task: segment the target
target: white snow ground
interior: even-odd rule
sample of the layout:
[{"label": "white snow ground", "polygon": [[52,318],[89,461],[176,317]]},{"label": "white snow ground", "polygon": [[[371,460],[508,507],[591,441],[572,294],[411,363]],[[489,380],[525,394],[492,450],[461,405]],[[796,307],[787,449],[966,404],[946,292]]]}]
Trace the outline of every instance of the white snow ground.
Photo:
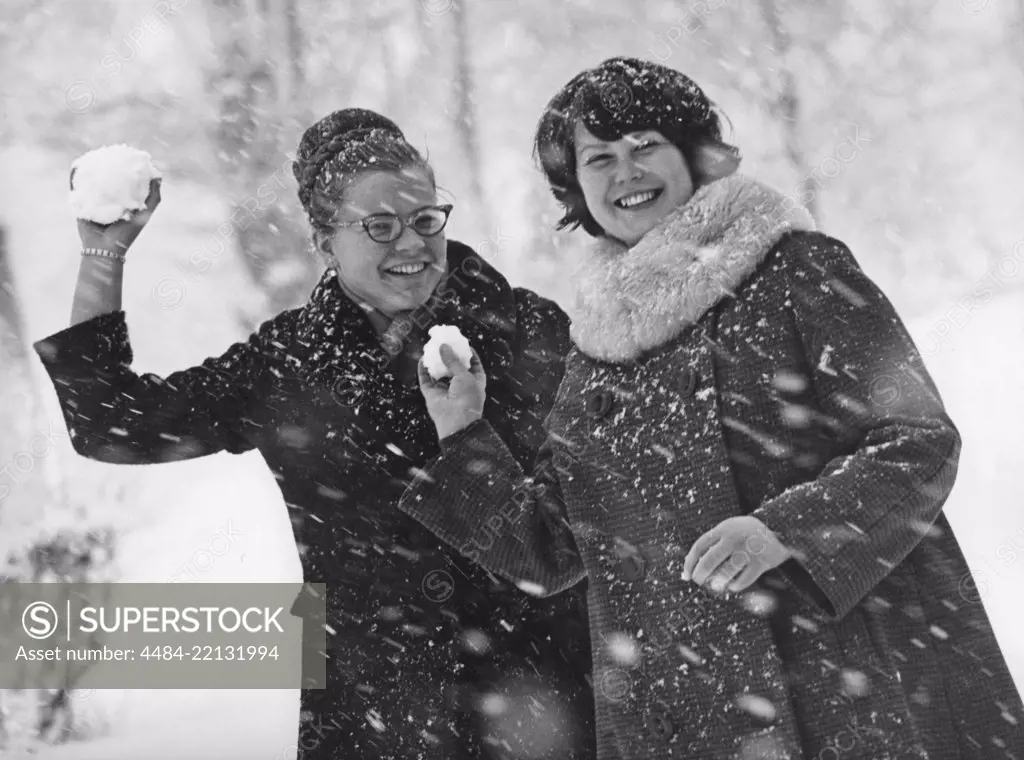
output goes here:
[{"label": "white snow ground", "polygon": [[[1024,579],[1024,483],[1020,471],[1024,438],[1024,303],[999,296],[969,316],[926,361],[965,440],[960,476],[946,511],[984,591],[984,601],[1020,688],[1024,686],[1021,590]],[[126,503],[109,508],[128,530],[118,548],[124,581],[163,581],[190,570],[198,582],[298,581],[301,574],[283,503],[259,455],[238,456],[222,455],[188,463],[149,468],[129,481]],[[177,267],[226,216],[222,205],[205,188],[176,186],[173,177],[166,179],[162,206],[132,252],[127,269],[125,306],[136,352],[136,368],[165,374],[219,353],[243,334],[226,319],[245,289],[240,268],[226,256],[192,282]],[[115,733],[105,738],[45,749],[33,757],[49,760],[192,759],[284,760],[293,757],[298,696],[296,691],[147,690],[128,692],[96,692],[76,706],[94,713],[110,713],[116,721]],[[37,339],[66,326],[77,267],[77,236],[67,207],[65,157],[20,149],[0,153],[0,214],[9,227],[30,338]],[[178,308],[164,309],[153,299],[152,288],[164,277],[177,277],[185,297]],[[911,327],[921,346],[933,346],[928,333],[953,303],[939,306],[934,317],[913,321]],[[230,548],[204,569],[206,554],[215,535],[230,534]],[[73,456],[68,445],[54,456]]]}]

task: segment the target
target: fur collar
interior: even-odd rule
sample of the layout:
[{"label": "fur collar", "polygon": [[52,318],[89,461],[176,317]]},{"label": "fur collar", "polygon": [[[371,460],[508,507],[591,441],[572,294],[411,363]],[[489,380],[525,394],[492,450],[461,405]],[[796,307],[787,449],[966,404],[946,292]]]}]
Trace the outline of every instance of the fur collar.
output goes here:
[{"label": "fur collar", "polygon": [[734,174],[702,187],[692,197],[631,248],[608,237],[600,238],[584,252],[573,277],[579,286],[572,316],[572,339],[581,351],[593,358],[614,363],[627,363],[677,337],[750,276],[779,239],[790,230],[814,230],[814,223],[809,214],[777,191],[746,176]]}]

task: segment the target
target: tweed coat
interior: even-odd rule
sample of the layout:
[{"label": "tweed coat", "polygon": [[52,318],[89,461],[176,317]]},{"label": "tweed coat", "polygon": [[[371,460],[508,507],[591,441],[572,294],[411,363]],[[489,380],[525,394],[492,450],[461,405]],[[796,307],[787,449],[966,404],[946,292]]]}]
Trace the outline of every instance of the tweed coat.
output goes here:
[{"label": "tweed coat", "polygon": [[[480,564],[538,595],[554,593],[587,577],[600,759],[843,758],[847,760],[1024,758],[1024,711],[956,540],[941,510],[955,479],[961,440],[898,315],[841,242],[814,231],[806,215],[774,191],[740,174],[707,185],[630,250],[604,239],[589,252],[578,274],[579,294],[566,373],[547,424],[549,439],[528,477],[484,418],[442,441],[442,451],[404,495],[399,506]],[[715,595],[682,579],[683,560],[697,537],[735,515],[754,515],[795,553],[745,593]],[[764,549],[763,537],[745,544],[751,555]]]},{"label": "tweed coat", "polygon": [[[416,381],[415,355],[430,324],[456,324],[486,360],[495,391],[484,412],[524,464],[531,461],[543,439],[542,424],[558,386],[569,341],[567,316],[553,303],[510,283],[463,244],[448,242],[449,273],[428,310],[416,317],[402,342],[408,350],[390,355],[363,312],[343,294],[333,271],[328,271],[303,307],[287,311],[264,323],[249,340],[230,347],[223,355],[164,378],[131,371],[132,355],[123,311],[103,315],[39,341],[35,346],[54,383],[75,448],[80,454],[106,462],[139,464],[182,460],[217,452],[259,450],[278,482],[291,517],[306,581],[327,583],[328,689],[302,691],[301,757],[358,759],[485,757],[591,757],[593,703],[587,683],[590,667],[584,595],[581,590],[550,600],[533,600],[464,559],[396,508],[412,472],[440,451]],[[517,747],[510,715],[488,716],[477,708],[490,693],[506,694],[512,706],[524,701],[523,690],[537,692],[536,710],[547,710],[553,736],[520,736],[525,747]],[[412,367],[411,382],[401,383],[402,367]]]}]

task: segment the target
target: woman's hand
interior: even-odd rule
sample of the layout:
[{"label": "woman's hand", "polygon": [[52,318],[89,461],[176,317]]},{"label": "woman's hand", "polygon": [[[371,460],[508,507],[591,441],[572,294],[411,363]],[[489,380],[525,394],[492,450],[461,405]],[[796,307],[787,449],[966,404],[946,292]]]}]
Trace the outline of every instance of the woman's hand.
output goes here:
[{"label": "woman's hand", "polygon": [[726,590],[735,593],[745,590],[766,572],[780,565],[792,555],[771,530],[755,517],[748,515],[728,518],[696,540],[684,560],[683,577],[718,594]]},{"label": "woman's hand", "polygon": [[420,388],[425,399],[428,412],[436,427],[439,440],[458,432],[482,417],[486,398],[486,375],[477,353],[473,351],[470,369],[466,369],[452,348],[444,343],[439,352],[442,360],[453,376],[436,380],[431,378],[421,358],[418,367]]},{"label": "woman's hand", "polygon": [[[160,179],[153,179],[150,183],[150,190],[146,200],[146,208],[133,213],[129,220],[119,220],[107,225],[102,225],[88,220],[78,219],[77,223],[79,235],[83,248],[97,248],[124,254],[133,243],[146,225],[160,201]],[[73,182],[74,172],[72,170],[71,181]]]}]

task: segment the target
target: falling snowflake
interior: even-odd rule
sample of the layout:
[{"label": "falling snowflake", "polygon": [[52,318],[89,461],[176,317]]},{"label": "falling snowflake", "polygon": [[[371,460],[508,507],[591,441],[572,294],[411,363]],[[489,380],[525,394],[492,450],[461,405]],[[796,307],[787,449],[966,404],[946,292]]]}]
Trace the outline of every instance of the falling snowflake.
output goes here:
[{"label": "falling snowflake", "polygon": [[637,663],[640,658],[640,653],[636,642],[632,637],[622,633],[613,633],[607,638],[606,647],[612,659],[618,664],[626,666],[631,666]]},{"label": "falling snowflake", "polygon": [[755,717],[767,723],[772,723],[775,719],[777,714],[777,710],[774,704],[769,700],[761,696],[750,694],[744,694],[737,697],[736,702],[737,706],[742,710]]},{"label": "falling snowflake", "polygon": [[830,365],[834,348],[830,345],[826,344],[824,347],[818,363],[817,368],[820,371],[833,376],[838,376],[838,373]]},{"label": "falling snowflake", "polygon": [[870,680],[866,674],[858,670],[850,669],[843,669],[840,675],[840,687],[841,691],[845,696],[852,697],[862,697],[867,695],[870,690]]},{"label": "falling snowflake", "polygon": [[482,655],[487,653],[491,648],[491,642],[488,636],[478,629],[469,629],[462,632],[460,639],[462,647],[467,651],[475,655]]},{"label": "falling snowflake", "polygon": [[774,612],[778,605],[777,598],[773,593],[759,590],[755,590],[747,593],[742,596],[742,603],[745,609],[752,614],[761,617],[770,617]]},{"label": "falling snowflake", "polygon": [[510,707],[509,702],[506,698],[498,694],[490,693],[485,695],[481,698],[479,707],[480,711],[486,715],[493,717],[504,714]]},{"label": "falling snowflake", "polygon": [[543,597],[545,593],[545,588],[538,584],[528,581],[523,580],[516,584],[521,591],[532,596],[539,597]]}]

